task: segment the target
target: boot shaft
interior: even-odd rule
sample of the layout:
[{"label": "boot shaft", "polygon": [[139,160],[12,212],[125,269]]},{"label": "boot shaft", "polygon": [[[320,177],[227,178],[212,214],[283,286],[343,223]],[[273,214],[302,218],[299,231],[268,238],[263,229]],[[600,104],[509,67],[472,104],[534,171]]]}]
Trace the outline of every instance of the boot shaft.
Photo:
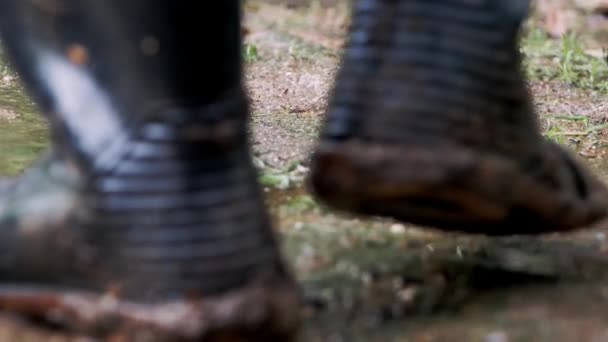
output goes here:
[{"label": "boot shaft", "polygon": [[[423,141],[440,145],[448,136],[453,136],[464,144],[475,145],[481,149],[490,146],[513,152],[523,143],[538,139],[537,126],[523,76],[520,69],[518,34],[529,4],[527,0],[510,1],[420,0],[361,0],[356,3],[353,12],[353,22],[328,117],[325,136],[331,139],[347,139],[351,137],[393,143],[414,143]],[[497,120],[508,121],[510,125],[532,128],[517,136],[496,129],[504,126],[495,124]]]},{"label": "boot shaft", "polygon": [[[24,229],[11,230],[5,240],[21,245],[5,273],[26,280],[54,280],[58,283],[104,290],[117,287],[128,297],[151,299],[195,293],[204,294],[223,292],[249,282],[262,273],[275,274],[280,267],[276,247],[249,152],[247,137],[248,106],[241,83],[239,1],[222,1],[211,4],[177,1],[99,1],[95,0],[44,2],[42,1],[0,1],[0,31],[13,62],[51,123],[57,153],[70,164],[74,163],[81,177],[81,186],[72,197],[71,210],[63,221],[56,222],[33,238],[20,235]],[[45,264],[41,264],[41,251],[53,251]]]}]

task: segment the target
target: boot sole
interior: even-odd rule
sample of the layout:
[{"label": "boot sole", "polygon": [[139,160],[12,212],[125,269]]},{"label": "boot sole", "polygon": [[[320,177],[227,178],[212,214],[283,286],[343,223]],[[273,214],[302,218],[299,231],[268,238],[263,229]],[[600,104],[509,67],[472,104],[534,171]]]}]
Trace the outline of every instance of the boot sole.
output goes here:
[{"label": "boot sole", "polygon": [[22,317],[27,317],[80,334],[112,341],[140,341],[153,342],[176,341],[199,341],[212,342],[227,341],[242,342],[290,341],[294,338],[299,322],[300,295],[295,285],[287,280],[270,285],[265,282],[255,283],[233,292],[209,298],[195,298],[147,304],[123,300],[109,293],[103,294],[47,288],[4,285],[0,285],[0,309]]},{"label": "boot sole", "polygon": [[442,229],[490,235],[538,234],[547,232],[568,230],[589,224],[606,215],[608,197],[602,185],[576,163],[568,153],[556,145],[547,145],[544,163],[555,168],[550,170],[560,183],[552,186],[547,182],[522,169],[518,164],[501,155],[485,154],[455,145],[435,146],[402,146],[354,141],[338,142],[323,142],[314,156],[311,178],[312,191],[320,198],[334,207],[362,214],[388,216],[410,223],[432,226]]}]

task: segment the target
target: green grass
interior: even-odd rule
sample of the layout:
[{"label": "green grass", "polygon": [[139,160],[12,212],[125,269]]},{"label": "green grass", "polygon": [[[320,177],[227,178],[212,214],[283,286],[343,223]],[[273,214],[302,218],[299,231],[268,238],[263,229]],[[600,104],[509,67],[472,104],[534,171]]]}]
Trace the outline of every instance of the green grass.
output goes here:
[{"label": "green grass", "polygon": [[20,86],[11,86],[9,87],[0,89],[0,108],[12,110],[19,114],[19,118],[10,122],[6,122],[0,121],[0,176],[5,175],[16,175],[38,158],[42,151],[46,149],[48,144],[48,128],[46,122],[39,114],[34,105]]},{"label": "green grass", "polygon": [[258,51],[257,46],[253,44],[244,44],[243,49],[243,59],[245,63],[252,63],[258,61],[260,58]]},{"label": "green grass", "polygon": [[261,185],[268,188],[283,190],[301,186],[308,171],[307,167],[303,166],[299,160],[294,160],[284,167],[279,169],[274,169],[267,166],[261,160],[256,159],[255,164],[261,171],[259,178]]},{"label": "green grass", "polygon": [[532,26],[522,40],[522,45],[521,49],[525,58],[524,63],[526,74],[532,80],[553,81],[558,80],[578,88],[599,91],[603,93],[608,93],[608,64],[605,59],[599,58],[591,55],[586,52],[584,43],[585,37],[571,32],[560,39],[552,39],[542,30]]}]

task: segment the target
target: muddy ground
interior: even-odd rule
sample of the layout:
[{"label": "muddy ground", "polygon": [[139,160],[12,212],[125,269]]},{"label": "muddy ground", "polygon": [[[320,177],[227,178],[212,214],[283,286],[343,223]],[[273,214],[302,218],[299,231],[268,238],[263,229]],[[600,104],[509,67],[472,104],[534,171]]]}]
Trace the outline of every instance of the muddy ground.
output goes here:
[{"label": "muddy ground", "polygon": [[[341,2],[303,4],[296,0],[288,5],[250,2],[246,5],[246,40],[245,53],[247,85],[252,99],[254,152],[285,254],[306,295],[308,305],[303,309],[306,320],[301,336],[301,341],[472,341],[489,342],[538,341],[565,342],[586,341],[595,342],[608,341],[608,221],[575,233],[530,237],[491,238],[443,233],[377,218],[354,217],[335,212],[319,204],[306,192],[303,181],[306,175],[309,156],[319,129],[349,21],[348,6]],[[573,149],[604,179],[608,180],[607,133],[608,66],[597,43],[583,32],[568,33],[558,38],[549,37],[542,22],[536,19],[528,22],[522,42],[527,71],[545,136]],[[16,175],[35,159],[47,146],[47,129],[9,70],[0,78],[0,174]],[[6,322],[0,332],[0,341],[40,340],[40,335],[23,336],[21,330]]]}]

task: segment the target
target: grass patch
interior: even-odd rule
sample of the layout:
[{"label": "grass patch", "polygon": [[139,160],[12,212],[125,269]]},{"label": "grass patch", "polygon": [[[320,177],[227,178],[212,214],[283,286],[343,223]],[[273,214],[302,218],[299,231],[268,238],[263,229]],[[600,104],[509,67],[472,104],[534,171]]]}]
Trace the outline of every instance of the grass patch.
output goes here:
[{"label": "grass patch", "polygon": [[48,145],[48,128],[44,119],[39,115],[37,110],[31,101],[26,95],[22,88],[18,86],[5,87],[0,89],[0,108],[8,109],[19,113],[19,118],[11,122],[0,121],[0,175],[16,175],[33,162]]},{"label": "grass patch", "polygon": [[559,39],[552,39],[542,30],[531,26],[522,40],[521,51],[525,57],[524,65],[527,76],[530,80],[552,81],[557,80],[582,89],[596,90],[608,94],[608,63],[604,59],[588,54],[584,46],[584,37],[575,33],[570,33]]},{"label": "grass patch", "polygon": [[263,187],[282,190],[293,188],[300,186],[303,182],[308,172],[308,168],[302,165],[301,161],[293,161],[283,168],[279,169],[273,169],[266,166],[260,159],[256,159],[255,163],[258,168],[262,170],[259,180]]},{"label": "grass patch", "polygon": [[243,59],[245,63],[252,63],[258,61],[260,58],[257,46],[253,44],[244,44],[243,49]]}]

